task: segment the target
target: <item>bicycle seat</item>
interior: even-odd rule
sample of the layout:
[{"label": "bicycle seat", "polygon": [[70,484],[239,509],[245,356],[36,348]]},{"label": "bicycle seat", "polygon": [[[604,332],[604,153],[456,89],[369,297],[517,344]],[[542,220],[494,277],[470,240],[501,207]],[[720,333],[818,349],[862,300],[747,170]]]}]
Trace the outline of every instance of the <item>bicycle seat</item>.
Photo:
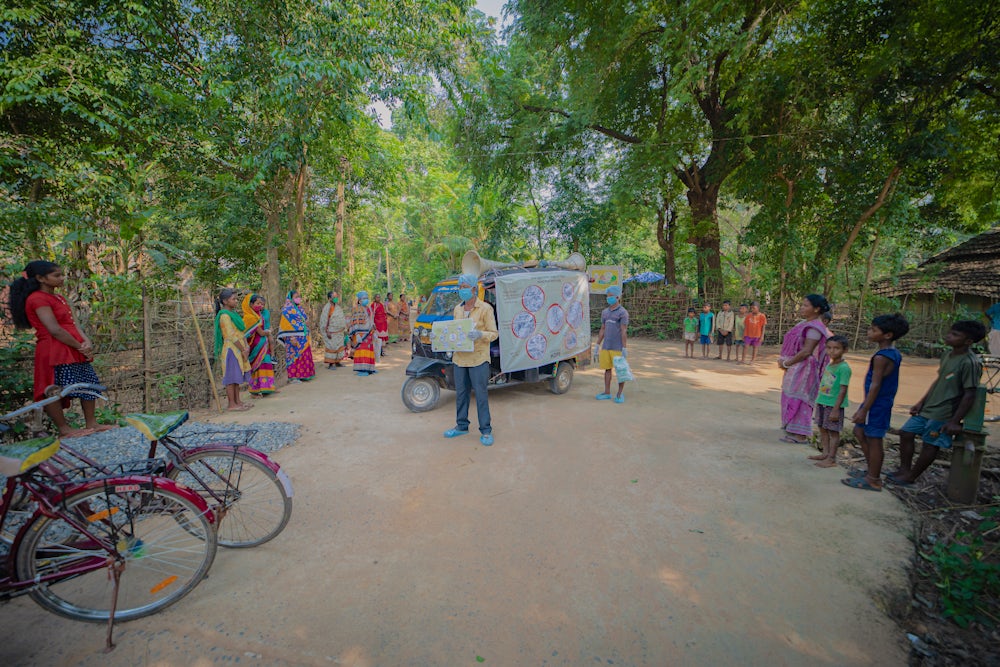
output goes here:
[{"label": "bicycle seat", "polygon": [[8,445],[0,446],[0,474],[10,477],[25,473],[47,460],[56,454],[60,447],[59,439],[55,437],[44,437],[13,443]]},{"label": "bicycle seat", "polygon": [[127,423],[137,429],[149,440],[158,440],[171,433],[189,419],[189,413],[183,410],[159,414],[132,414],[124,416]]}]

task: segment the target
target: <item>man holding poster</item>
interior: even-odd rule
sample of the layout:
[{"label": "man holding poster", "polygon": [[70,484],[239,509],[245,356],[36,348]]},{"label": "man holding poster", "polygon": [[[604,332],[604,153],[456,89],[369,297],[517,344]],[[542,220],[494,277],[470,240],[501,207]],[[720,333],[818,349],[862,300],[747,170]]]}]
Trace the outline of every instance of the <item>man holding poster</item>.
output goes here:
[{"label": "man holding poster", "polygon": [[468,336],[474,343],[472,352],[457,351],[453,353],[454,374],[456,395],[456,427],[444,432],[444,437],[451,438],[467,434],[470,423],[468,417],[471,391],[475,391],[481,443],[486,447],[494,443],[492,432],[487,387],[490,375],[490,343],[499,336],[492,307],[487,303],[477,299],[476,290],[478,283],[477,275],[464,274],[459,277],[459,296],[463,301],[454,308],[453,316],[455,320],[471,319],[473,324]]}]

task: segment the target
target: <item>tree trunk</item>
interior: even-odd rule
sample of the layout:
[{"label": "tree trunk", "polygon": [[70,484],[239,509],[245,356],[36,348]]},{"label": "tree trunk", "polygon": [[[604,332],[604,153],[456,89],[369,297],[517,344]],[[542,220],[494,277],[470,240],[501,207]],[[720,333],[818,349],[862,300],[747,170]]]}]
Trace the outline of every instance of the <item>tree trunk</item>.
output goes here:
[{"label": "tree trunk", "polygon": [[349,164],[346,158],[341,157],[340,162],[340,178],[337,188],[337,203],[336,220],[335,243],[335,266],[337,274],[336,283],[336,287],[338,291],[342,292],[343,288],[342,274],[344,247],[345,199],[345,188],[347,171]]},{"label": "tree trunk", "polygon": [[824,287],[824,292],[827,298],[831,298],[834,287],[834,280],[846,263],[851,249],[865,223],[883,206],[901,173],[900,165],[895,165],[886,178],[882,188],[874,203],[862,213],[851,230],[845,243],[841,249],[837,263],[834,270],[828,274]]},{"label": "tree trunk", "polygon": [[273,315],[280,312],[284,302],[283,295],[281,290],[278,239],[280,232],[280,209],[265,211],[267,226],[265,243],[266,259],[262,275],[262,290],[265,296],[267,306],[272,314],[271,322],[273,331],[278,322],[278,318]]},{"label": "tree trunk", "polygon": [[693,229],[689,241],[696,246],[697,258],[699,292],[703,298],[716,298],[722,295],[722,274],[720,233],[717,214],[718,185],[714,184],[701,188],[689,188],[686,194],[692,215]]},{"label": "tree trunk", "polygon": [[854,348],[857,349],[863,318],[863,312],[865,296],[868,290],[872,274],[875,254],[879,244],[880,238],[881,227],[877,227],[875,237],[867,259],[865,276],[859,298],[858,306],[857,323],[853,344]]},{"label": "tree trunk", "polygon": [[665,205],[658,205],[657,210],[657,240],[659,245],[664,252],[664,275],[668,284],[672,285],[676,284],[676,263],[674,242],[676,229],[677,211]]},{"label": "tree trunk", "polygon": [[352,286],[355,273],[355,240],[353,227],[347,227],[348,241],[348,276],[351,278]]},{"label": "tree trunk", "polygon": [[[42,242],[42,236],[40,230],[38,221],[34,215],[29,215],[27,218],[27,237],[29,249],[29,255],[33,257],[41,258],[46,256]],[[38,204],[42,197],[42,191],[44,182],[42,178],[36,178],[32,180],[30,191],[29,200],[32,205]]]},{"label": "tree trunk", "polygon": [[304,221],[305,195],[308,179],[308,165],[306,157],[307,146],[303,145],[302,160],[295,175],[295,192],[294,207],[292,211],[292,217],[289,223],[287,233],[287,248],[289,261],[291,265],[293,276],[297,278],[301,275],[305,222]]}]

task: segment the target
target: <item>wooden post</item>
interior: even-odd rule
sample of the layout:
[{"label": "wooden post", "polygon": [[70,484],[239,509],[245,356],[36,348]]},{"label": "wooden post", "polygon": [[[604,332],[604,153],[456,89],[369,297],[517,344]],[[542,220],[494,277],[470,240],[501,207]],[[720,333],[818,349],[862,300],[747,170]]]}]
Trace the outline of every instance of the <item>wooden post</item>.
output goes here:
[{"label": "wooden post", "polygon": [[151,338],[150,309],[147,290],[144,283],[141,288],[142,299],[143,335],[143,345],[142,349],[143,359],[143,377],[144,381],[143,408],[146,413],[152,412],[151,403],[152,380],[151,359]]},{"label": "wooden post", "polygon": [[185,293],[191,314],[192,320],[210,384],[212,395],[214,397],[218,411],[221,413],[223,410],[216,385],[209,356],[203,338],[198,321],[197,314],[191,298],[190,293]]},{"label": "wooden post", "polygon": [[981,384],[977,389],[976,399],[966,416],[962,433],[954,438],[951,456],[951,464],[947,484],[947,497],[954,502],[969,505],[975,504],[978,494],[982,460],[986,447],[985,441],[987,434],[983,427],[985,416],[985,407],[987,388]]}]

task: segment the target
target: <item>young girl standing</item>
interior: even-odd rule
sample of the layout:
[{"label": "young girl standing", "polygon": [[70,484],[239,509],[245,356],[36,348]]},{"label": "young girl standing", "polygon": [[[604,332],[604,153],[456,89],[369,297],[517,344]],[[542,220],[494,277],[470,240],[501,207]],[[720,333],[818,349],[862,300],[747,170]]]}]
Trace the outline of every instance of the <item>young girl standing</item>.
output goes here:
[{"label": "young girl standing", "polygon": [[685,344],[685,356],[689,358],[694,358],[695,342],[698,336],[699,321],[694,308],[687,309],[687,315],[683,321],[683,325],[684,329],[683,333]]},{"label": "young girl standing", "polygon": [[219,294],[216,300],[215,334],[214,351],[223,368],[223,377],[228,403],[228,411],[245,411],[253,406],[240,401],[240,384],[250,384],[251,368],[248,356],[249,348],[244,333],[245,325],[241,316],[236,310],[238,299],[235,290],[224,288]]},{"label": "young girl standing", "polygon": [[[90,362],[94,359],[93,344],[77,327],[67,301],[55,291],[62,286],[65,280],[62,268],[55,263],[39,260],[28,263],[22,275],[10,285],[9,305],[14,325],[21,329],[34,328],[36,337],[33,396],[34,401],[45,399],[45,389],[53,384],[62,387],[81,382],[96,384],[100,382]],[[65,401],[47,404],[44,409],[63,437],[75,437],[115,428],[110,425],[101,425],[96,422],[94,396],[83,394],[70,394]],[[67,423],[64,412],[73,398],[79,398],[85,420],[85,429],[74,429]]]}]

